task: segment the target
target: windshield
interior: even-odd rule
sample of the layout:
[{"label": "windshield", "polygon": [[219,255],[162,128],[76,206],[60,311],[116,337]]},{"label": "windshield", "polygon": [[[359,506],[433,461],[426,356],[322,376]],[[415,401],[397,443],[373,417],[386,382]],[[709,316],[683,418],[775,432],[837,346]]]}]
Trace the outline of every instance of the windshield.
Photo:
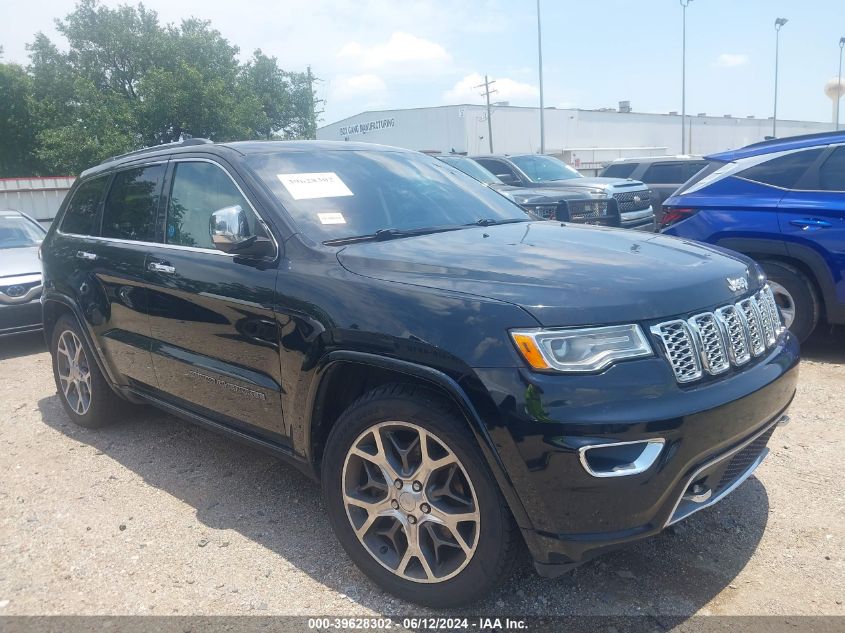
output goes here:
[{"label": "windshield", "polygon": [[530,219],[522,208],[458,170],[430,156],[402,151],[339,150],[322,151],[287,151],[249,155],[246,160],[283,204],[302,232],[316,241],[328,241],[373,234],[381,230],[411,231],[426,228],[467,225],[483,220],[501,221]]},{"label": "windshield", "polygon": [[439,156],[438,159],[451,165],[468,175],[485,184],[491,185],[496,184],[504,184],[501,180],[474,160],[463,156]]},{"label": "windshield", "polygon": [[0,248],[12,248],[36,246],[44,239],[45,232],[40,226],[21,216],[0,216]]},{"label": "windshield", "polygon": [[565,180],[583,177],[580,173],[556,158],[540,155],[524,155],[522,156],[514,156],[510,158],[533,182],[539,182],[561,180]]}]

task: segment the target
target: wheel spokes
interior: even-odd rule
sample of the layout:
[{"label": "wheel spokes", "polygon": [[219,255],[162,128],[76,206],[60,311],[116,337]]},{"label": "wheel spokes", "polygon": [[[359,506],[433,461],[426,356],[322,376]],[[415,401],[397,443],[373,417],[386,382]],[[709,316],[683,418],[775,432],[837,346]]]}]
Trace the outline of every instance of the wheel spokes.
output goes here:
[{"label": "wheel spokes", "polygon": [[90,407],[92,393],[91,388],[91,371],[81,342],[73,331],[67,330],[60,335],[57,346],[56,369],[61,389],[68,406],[78,415],[84,415]]}]

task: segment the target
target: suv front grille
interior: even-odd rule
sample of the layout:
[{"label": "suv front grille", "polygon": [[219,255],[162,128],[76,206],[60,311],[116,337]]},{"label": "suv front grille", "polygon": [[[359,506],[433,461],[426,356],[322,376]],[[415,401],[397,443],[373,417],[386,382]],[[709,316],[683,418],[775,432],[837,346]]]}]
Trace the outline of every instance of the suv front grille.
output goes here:
[{"label": "suv front grille", "polygon": [[649,208],[651,204],[650,190],[640,190],[641,191],[615,193],[613,196],[617,203],[619,213],[627,213],[635,211],[644,210]]},{"label": "suv front grille", "polygon": [[698,314],[686,320],[674,320],[661,323],[651,328],[652,333],[660,340],[665,354],[679,383],[687,383],[702,378],[704,374],[717,375],[728,370],[731,365],[740,366],[761,355],[776,342],[778,334],[783,330],[777,306],[771,289],[767,284],[762,290],[738,303],[721,307],[715,311]]}]

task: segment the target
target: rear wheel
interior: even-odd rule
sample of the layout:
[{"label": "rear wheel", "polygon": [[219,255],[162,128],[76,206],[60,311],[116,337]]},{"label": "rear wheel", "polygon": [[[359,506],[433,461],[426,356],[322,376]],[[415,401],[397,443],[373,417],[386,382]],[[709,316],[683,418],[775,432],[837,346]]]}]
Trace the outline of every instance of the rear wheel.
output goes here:
[{"label": "rear wheel", "polygon": [[772,290],[786,326],[800,341],[804,341],[813,332],[820,318],[821,307],[816,289],[812,281],[798,269],[786,263],[775,261],[765,261],[761,264],[767,275]]},{"label": "rear wheel", "polygon": [[489,592],[511,570],[517,538],[515,525],[496,485],[480,455],[474,440],[444,400],[430,391],[410,385],[390,385],[376,389],[352,404],[337,421],[328,439],[323,460],[323,489],[331,522],[339,540],[355,563],[380,586],[404,599],[435,607],[449,607],[472,602]]},{"label": "rear wheel", "polygon": [[86,343],[77,321],[69,315],[64,315],[58,319],[53,331],[50,351],[52,355],[54,376],[59,397],[65,410],[73,422],[83,427],[94,428],[105,426],[116,418],[126,403],[113,392],[102,375]]}]

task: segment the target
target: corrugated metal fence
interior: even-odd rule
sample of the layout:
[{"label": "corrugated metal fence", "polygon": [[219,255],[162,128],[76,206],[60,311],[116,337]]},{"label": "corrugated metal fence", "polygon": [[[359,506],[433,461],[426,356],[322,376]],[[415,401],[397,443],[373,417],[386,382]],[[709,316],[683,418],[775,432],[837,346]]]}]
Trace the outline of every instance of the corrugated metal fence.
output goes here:
[{"label": "corrugated metal fence", "polygon": [[30,178],[12,178],[0,179],[0,209],[10,209],[23,212],[36,219],[46,227],[51,223],[67,192],[74,182],[75,177],[34,177]]}]

